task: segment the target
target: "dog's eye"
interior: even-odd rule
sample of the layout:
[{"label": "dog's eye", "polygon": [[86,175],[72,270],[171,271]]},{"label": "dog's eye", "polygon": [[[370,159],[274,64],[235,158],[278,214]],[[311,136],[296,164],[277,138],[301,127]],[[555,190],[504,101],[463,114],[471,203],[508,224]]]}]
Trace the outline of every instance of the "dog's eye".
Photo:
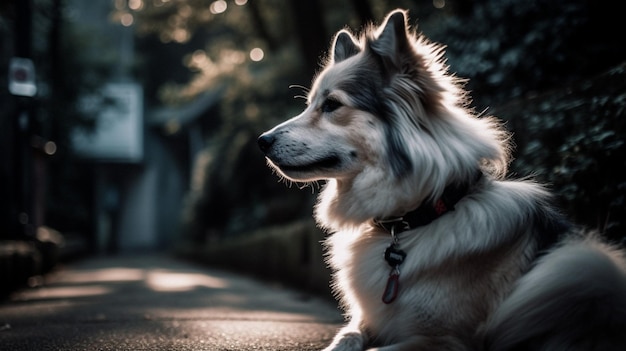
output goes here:
[{"label": "dog's eye", "polygon": [[343,105],[342,104],[342,103],[336,100],[331,98],[327,98],[322,104],[320,108],[323,113],[329,113],[334,111]]}]

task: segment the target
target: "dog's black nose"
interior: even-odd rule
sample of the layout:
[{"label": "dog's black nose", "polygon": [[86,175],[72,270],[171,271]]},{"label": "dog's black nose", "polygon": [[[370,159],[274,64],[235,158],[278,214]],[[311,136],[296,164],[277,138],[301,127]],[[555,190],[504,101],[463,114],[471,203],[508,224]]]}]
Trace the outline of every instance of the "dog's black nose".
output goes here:
[{"label": "dog's black nose", "polygon": [[270,148],[274,142],[275,141],[275,137],[270,133],[264,133],[259,137],[257,141],[260,148],[265,154]]}]

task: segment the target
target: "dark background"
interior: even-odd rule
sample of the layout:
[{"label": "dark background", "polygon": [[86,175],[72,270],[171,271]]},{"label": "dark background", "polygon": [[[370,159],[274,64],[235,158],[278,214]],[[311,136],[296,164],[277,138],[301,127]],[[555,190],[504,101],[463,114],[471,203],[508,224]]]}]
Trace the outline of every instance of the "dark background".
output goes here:
[{"label": "dark background", "polygon": [[[255,142],[258,134],[302,110],[301,90],[291,85],[309,86],[322,61],[334,33],[346,26],[356,31],[371,20],[379,23],[387,12],[398,7],[410,10],[410,23],[432,40],[445,44],[450,71],[470,80],[465,87],[471,92],[474,109],[505,119],[516,143],[511,177],[533,176],[554,190],[564,211],[577,222],[598,230],[617,243],[625,237],[626,153],[624,120],[626,104],[626,46],[623,42],[624,22],[616,4],[587,0],[460,0],[410,1],[250,0],[241,5],[226,0],[227,11],[211,14],[212,1],[115,1],[108,19],[114,23],[129,14],[133,17],[136,55],[130,74],[143,85],[146,110],[185,106],[207,92],[220,92],[218,101],[186,128],[200,128],[203,148],[200,155],[188,155],[189,134],[158,131],[183,169],[188,169],[188,191],[177,212],[166,214],[180,219],[178,234],[171,246],[207,247],[231,238],[244,238],[260,228],[285,226],[310,217],[316,192],[287,186],[268,170]],[[26,34],[19,30],[20,0],[11,0],[0,3],[0,72],[7,72],[9,58],[26,49],[36,64],[38,76],[47,93],[26,101],[10,96],[5,73],[0,78],[0,240],[24,239],[23,227],[15,226],[15,199],[20,196],[14,167],[21,159],[14,123],[16,111],[25,105],[35,115],[28,140],[53,140],[59,149],[50,156],[36,143],[31,143],[29,158],[41,159],[47,168],[44,196],[33,200],[45,214],[45,226],[84,238],[84,252],[94,252],[95,219],[93,181],[98,166],[75,157],[68,138],[72,130],[94,128],[94,116],[83,114],[78,106],[80,94],[93,93],[117,67],[104,55],[90,55],[99,40],[75,25],[71,2],[60,0],[33,0],[30,12],[32,31]],[[261,48],[265,54],[261,61],[252,61],[248,55],[252,48]],[[33,43],[25,49],[19,49],[23,40]]]}]

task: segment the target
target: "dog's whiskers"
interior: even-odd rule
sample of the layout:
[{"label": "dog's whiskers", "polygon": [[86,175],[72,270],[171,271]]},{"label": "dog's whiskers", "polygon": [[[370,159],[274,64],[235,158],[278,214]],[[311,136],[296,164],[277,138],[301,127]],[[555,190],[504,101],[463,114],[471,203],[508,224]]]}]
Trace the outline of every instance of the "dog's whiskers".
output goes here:
[{"label": "dog's whiskers", "polygon": [[304,185],[300,185],[300,183],[295,182],[288,178],[277,172],[274,173],[279,176],[279,182],[283,182],[288,188],[293,188],[291,187],[295,185],[300,189],[302,189],[307,186],[305,182]]},{"label": "dog's whiskers", "polygon": [[310,90],[310,88],[308,88],[302,85],[294,84],[292,85],[290,85],[289,88],[298,88],[303,90],[303,92],[308,93]]},{"label": "dog's whiskers", "polygon": [[478,118],[482,117],[486,115],[488,109],[489,109],[487,106],[486,108],[481,111],[481,112],[476,115],[477,119]]},{"label": "dog's whiskers", "polygon": [[307,100],[307,96],[310,91],[310,89],[304,86],[295,84],[296,85],[290,85],[289,88],[292,89],[294,88],[301,89],[304,94],[305,95],[295,95],[294,97],[295,99],[299,99],[299,98]]},{"label": "dog's whiskers", "polygon": [[316,188],[318,191],[321,187],[318,181],[301,182],[297,182],[290,179],[284,176],[277,172],[273,172],[279,177],[279,182],[283,182],[290,189],[293,185],[297,186],[299,190],[302,190],[310,186],[312,193],[315,193]]},{"label": "dog's whiskers", "polygon": [[299,183],[299,189],[302,190],[310,186],[312,194],[314,194],[316,189],[320,190],[320,186],[318,181],[309,181],[311,182]]}]

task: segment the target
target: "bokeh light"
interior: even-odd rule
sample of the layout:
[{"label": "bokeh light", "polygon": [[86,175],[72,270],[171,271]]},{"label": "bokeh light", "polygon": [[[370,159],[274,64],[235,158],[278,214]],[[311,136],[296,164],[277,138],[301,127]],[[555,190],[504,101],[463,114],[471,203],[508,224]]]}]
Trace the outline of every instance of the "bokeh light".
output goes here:
[{"label": "bokeh light", "polygon": [[264,51],[260,48],[256,47],[258,48],[253,48],[250,52],[250,59],[253,61],[257,62],[263,60],[264,56]]},{"label": "bokeh light", "polygon": [[143,4],[144,5],[142,0],[129,0],[128,3],[128,7],[132,10],[136,10],[134,11],[140,10],[143,8]]},{"label": "bokeh light", "polygon": [[210,9],[211,13],[215,14],[219,14],[225,12],[227,8],[227,4],[226,1],[222,0],[216,0],[218,1],[214,1],[210,6]]},{"label": "bokeh light", "polygon": [[56,153],[57,149],[56,143],[52,141],[49,141],[44,144],[44,152],[48,155],[53,155]]},{"label": "bokeh light", "polygon": [[134,21],[133,15],[129,13],[125,13],[121,15],[120,20],[121,24],[126,27],[128,27],[132,25]]}]

